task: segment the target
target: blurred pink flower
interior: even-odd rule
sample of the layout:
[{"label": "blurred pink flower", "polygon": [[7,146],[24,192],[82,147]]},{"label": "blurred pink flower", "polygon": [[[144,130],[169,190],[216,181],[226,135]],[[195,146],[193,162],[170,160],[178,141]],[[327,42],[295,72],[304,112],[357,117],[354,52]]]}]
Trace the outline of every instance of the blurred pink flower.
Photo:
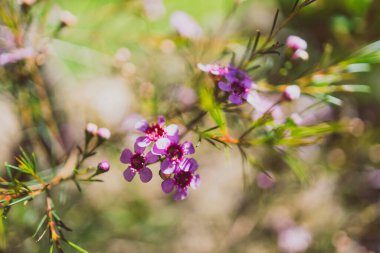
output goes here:
[{"label": "blurred pink flower", "polygon": [[280,231],[278,239],[278,244],[279,248],[285,252],[290,253],[302,252],[306,250],[312,242],[312,238],[308,230],[305,229],[300,227],[290,227]]},{"label": "blurred pink flower", "polygon": [[181,36],[191,39],[199,39],[203,34],[203,33],[202,29],[194,19],[188,14],[182,11],[177,11],[173,12],[170,18],[170,23],[176,30]]},{"label": "blurred pink flower", "polygon": [[9,64],[14,63],[21,60],[35,56],[34,55],[34,51],[30,48],[16,48],[18,49],[13,49],[12,51],[0,54],[0,66],[3,66]]},{"label": "blurred pink flower", "polygon": [[265,172],[259,172],[257,176],[256,177],[256,182],[258,187],[262,189],[268,189],[273,187],[274,183],[274,178],[272,174],[269,174],[269,172],[263,173]]},{"label": "blurred pink flower", "polygon": [[156,20],[162,17],[165,13],[165,8],[164,4],[162,0],[143,0],[143,4],[145,12],[147,16],[150,20]]},{"label": "blurred pink flower", "polygon": [[368,173],[368,177],[367,178],[372,188],[376,189],[380,189],[380,169],[373,169]]}]

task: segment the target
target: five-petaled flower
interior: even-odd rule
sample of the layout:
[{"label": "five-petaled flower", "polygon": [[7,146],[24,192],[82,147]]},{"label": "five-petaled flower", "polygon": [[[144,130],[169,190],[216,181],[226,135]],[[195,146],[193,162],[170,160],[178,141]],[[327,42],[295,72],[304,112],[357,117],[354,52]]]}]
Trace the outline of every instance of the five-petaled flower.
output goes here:
[{"label": "five-petaled flower", "polygon": [[174,138],[178,138],[178,126],[174,124],[165,127],[165,119],[163,116],[159,116],[157,122],[149,125],[148,121],[142,120],[136,123],[136,129],[146,134],[136,139],[136,144],[140,147],[145,147],[149,146],[150,143],[158,141],[160,138],[164,138],[166,137],[170,139]]},{"label": "five-petaled flower", "polygon": [[154,145],[152,150],[152,154],[164,156],[167,158],[161,163],[160,169],[162,173],[166,174],[170,174],[179,170],[181,163],[186,160],[186,156],[194,153],[195,151],[193,144],[189,141],[185,141],[182,145],[179,143],[179,139],[177,135],[177,138],[173,138],[171,139],[167,138],[163,138],[157,141]]},{"label": "five-petaled flower", "polygon": [[134,154],[130,149],[124,149],[120,157],[120,161],[125,164],[129,164],[128,168],[123,173],[125,179],[129,182],[131,182],[136,174],[137,173],[139,174],[141,181],[145,183],[150,181],[152,178],[152,172],[147,166],[147,164],[154,163],[158,161],[158,156],[153,154],[152,152],[144,153],[145,148],[139,146],[135,144]]},{"label": "five-petaled flower", "polygon": [[251,89],[253,88],[254,84],[252,80],[248,74],[244,71],[231,65],[228,68],[228,73],[224,75],[226,81],[220,81],[217,86],[222,90],[230,93],[229,97],[229,101],[233,103],[238,105],[243,103],[243,100],[247,100],[249,103],[253,98],[253,94],[252,96]]},{"label": "five-petaled flower", "polygon": [[178,165],[178,170],[174,173],[173,177],[167,179],[163,181],[161,185],[162,189],[165,193],[171,193],[176,187],[176,192],[174,196],[174,200],[181,200],[185,199],[188,195],[188,187],[195,189],[200,186],[200,178],[199,174],[194,174],[198,167],[198,164],[195,159],[191,158],[186,158]]}]

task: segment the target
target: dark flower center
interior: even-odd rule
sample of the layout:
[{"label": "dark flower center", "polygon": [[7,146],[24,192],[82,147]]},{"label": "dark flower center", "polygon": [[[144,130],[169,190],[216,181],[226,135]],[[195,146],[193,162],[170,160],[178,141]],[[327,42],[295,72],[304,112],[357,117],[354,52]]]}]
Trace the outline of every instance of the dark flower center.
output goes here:
[{"label": "dark flower center", "polygon": [[165,135],[165,131],[164,130],[160,125],[156,123],[157,124],[153,124],[148,127],[145,132],[147,137],[152,141],[157,141],[159,138],[164,136]]},{"label": "dark flower center", "polygon": [[167,151],[167,155],[171,161],[176,161],[181,159],[183,155],[183,152],[181,147],[177,144],[172,144],[172,145],[168,147]]},{"label": "dark flower center", "polygon": [[242,86],[240,82],[233,82],[231,85],[232,93],[236,95],[241,95],[245,92],[245,88]]},{"label": "dark flower center", "polygon": [[184,188],[189,186],[193,176],[189,171],[180,171],[179,173],[175,174],[174,178],[175,182],[179,187]]},{"label": "dark flower center", "polygon": [[143,156],[140,154],[134,154],[131,159],[131,167],[134,169],[139,170],[143,168],[144,168],[145,164],[145,160],[144,156]]}]

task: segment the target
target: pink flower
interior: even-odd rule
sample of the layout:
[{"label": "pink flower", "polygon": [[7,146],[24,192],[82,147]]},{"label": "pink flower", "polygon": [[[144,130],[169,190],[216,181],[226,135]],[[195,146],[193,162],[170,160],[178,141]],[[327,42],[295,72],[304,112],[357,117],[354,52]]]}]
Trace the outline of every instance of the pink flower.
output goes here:
[{"label": "pink flower", "polygon": [[223,76],[228,73],[228,69],[227,67],[216,64],[204,64],[198,63],[197,66],[201,71],[217,76]]},{"label": "pink flower", "polygon": [[140,131],[144,133],[145,133],[145,135],[138,138],[137,138],[136,142],[138,146],[142,147],[146,147],[151,144],[150,143],[158,141],[161,138],[166,138],[166,137],[173,140],[177,140],[179,137],[179,133],[178,126],[174,124],[168,125],[170,126],[165,127],[165,119],[163,116],[159,116],[158,119],[157,123],[149,124],[146,120],[142,120],[136,123],[135,128]]},{"label": "pink flower", "polygon": [[162,173],[166,174],[170,174],[180,169],[179,165],[180,165],[182,161],[186,159],[186,156],[194,153],[195,151],[194,147],[192,143],[187,141],[181,145],[178,143],[179,139],[160,138],[154,145],[152,150],[152,154],[164,156],[167,158],[161,163],[160,169]]},{"label": "pink flower", "polygon": [[158,156],[153,154],[152,152],[144,153],[145,148],[140,147],[135,144],[134,154],[130,149],[124,149],[120,157],[120,161],[125,164],[130,164],[123,174],[125,179],[130,183],[138,172],[141,182],[145,183],[149,182],[152,178],[153,175],[152,172],[146,165],[158,161]]},{"label": "pink flower", "polygon": [[289,253],[304,252],[309,246],[312,240],[310,233],[306,229],[299,227],[290,227],[280,232],[278,240],[278,244],[279,248],[285,252]]},{"label": "pink flower", "polygon": [[259,172],[256,178],[257,186],[262,189],[267,189],[272,188],[272,187],[274,184],[274,180],[272,175],[268,175],[269,172],[265,173],[263,172]]},{"label": "pink flower", "polygon": [[176,11],[171,15],[170,20],[171,25],[177,30],[177,31],[181,36],[186,37],[192,39],[197,39],[201,37],[203,33],[202,29],[201,28],[193,18],[188,14],[182,11]]},{"label": "pink flower", "polygon": [[187,158],[181,162],[180,166],[180,170],[174,173],[174,176],[163,181],[161,185],[162,189],[165,193],[171,193],[176,187],[176,193],[174,196],[174,200],[182,200],[188,197],[188,188],[190,187],[194,189],[198,188],[200,184],[200,176],[194,172],[198,169],[198,164],[195,159],[191,158]]}]

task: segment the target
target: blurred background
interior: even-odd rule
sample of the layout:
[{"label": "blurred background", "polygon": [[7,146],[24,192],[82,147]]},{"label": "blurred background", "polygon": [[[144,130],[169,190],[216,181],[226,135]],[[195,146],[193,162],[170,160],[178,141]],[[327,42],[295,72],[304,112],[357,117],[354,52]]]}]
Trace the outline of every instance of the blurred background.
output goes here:
[{"label": "blurred background", "polygon": [[[84,186],[83,194],[78,193],[74,185],[69,182],[54,192],[57,209],[67,226],[74,230],[65,236],[91,252],[119,253],[124,252],[224,252],[259,253],[284,252],[327,252],[350,253],[380,252],[380,66],[374,65],[369,73],[359,75],[358,82],[371,86],[371,94],[339,96],[345,103],[340,109],[333,106],[313,111],[311,115],[320,120],[333,119],[347,123],[350,131],[329,136],[322,145],[311,145],[298,150],[300,159],[305,163],[310,178],[307,183],[301,183],[272,153],[256,150],[267,173],[262,173],[255,167],[243,166],[237,149],[227,153],[204,143],[197,149],[196,157],[199,162],[202,185],[183,202],[175,202],[162,192],[158,175],[147,185],[137,181],[128,184],[121,176],[125,166],[118,161],[121,149],[132,146],[137,133],[132,130],[136,120],[142,117],[155,120],[154,115],[164,114],[172,107],[185,107],[197,99],[197,94],[190,88],[195,85],[192,78],[197,62],[207,63],[217,60],[222,48],[244,49],[245,38],[260,29],[263,34],[269,34],[276,8],[280,9],[280,20],[288,15],[295,1],[289,0],[243,0],[234,12],[234,0],[82,0],[40,1],[31,9],[32,19],[27,40],[30,46],[48,51],[41,59],[41,72],[48,89],[48,98],[54,105],[53,114],[57,117],[64,146],[55,152],[63,154],[77,142],[81,143],[84,126],[89,121],[110,129],[113,135],[109,145],[88,165],[95,165],[102,157],[111,161],[111,171],[101,177],[105,182]],[[308,63],[296,68],[307,70],[319,63],[323,53],[327,51],[332,62],[343,58],[365,45],[380,39],[380,1],[376,0],[318,0],[301,12],[279,35],[278,39],[284,41],[289,34],[301,36],[308,41],[310,57]],[[37,198],[27,206],[20,205],[13,208],[6,222],[7,252],[47,252],[47,240],[36,243],[32,237],[44,207],[44,201]],[[0,92],[0,163],[12,162],[19,146],[25,143],[25,132],[33,136],[34,130],[23,122],[19,104],[4,87],[11,85],[3,77]],[[76,24],[63,29],[58,36],[53,36],[62,10],[68,10],[78,18]],[[276,67],[264,72],[274,83],[279,82]],[[39,156],[41,164],[52,158],[48,154]],[[43,127],[35,123],[37,133]],[[43,153],[43,144],[35,147]]]}]

